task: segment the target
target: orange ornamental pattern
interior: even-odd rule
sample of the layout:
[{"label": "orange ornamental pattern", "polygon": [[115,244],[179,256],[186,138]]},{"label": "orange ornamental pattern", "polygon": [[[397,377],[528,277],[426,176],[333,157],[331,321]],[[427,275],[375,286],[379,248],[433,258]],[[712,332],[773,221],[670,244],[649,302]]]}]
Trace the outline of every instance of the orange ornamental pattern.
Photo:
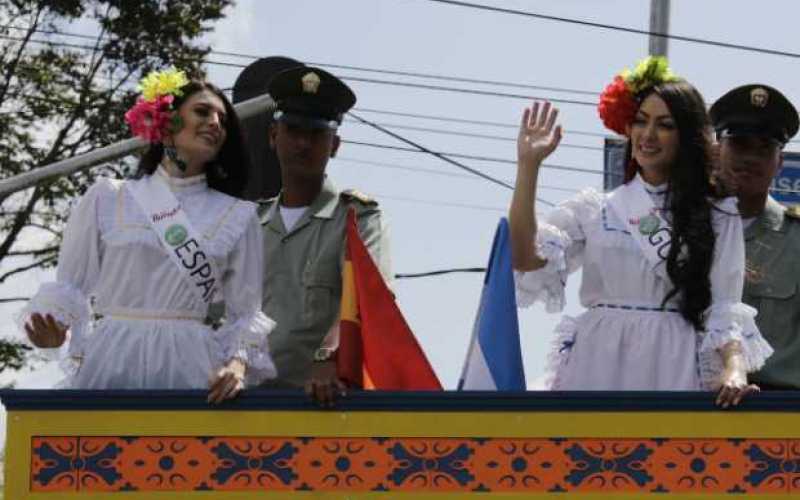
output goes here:
[{"label": "orange ornamental pattern", "polygon": [[638,494],[651,493],[692,493],[720,495],[764,494],[800,494],[800,440],[770,439],[486,439],[364,438],[118,437],[35,437],[32,441],[31,492],[70,492],[77,493],[150,491],[319,491],[433,493],[528,493],[567,492],[575,494],[606,492]]}]

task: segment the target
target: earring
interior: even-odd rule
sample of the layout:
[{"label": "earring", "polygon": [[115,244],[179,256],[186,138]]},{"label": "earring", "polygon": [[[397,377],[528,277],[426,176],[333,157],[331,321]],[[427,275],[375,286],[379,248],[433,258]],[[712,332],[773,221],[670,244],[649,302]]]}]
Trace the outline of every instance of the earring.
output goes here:
[{"label": "earring", "polygon": [[180,158],[174,146],[169,146],[165,145],[164,148],[165,153],[170,160],[178,167],[181,172],[185,172],[188,166],[185,161]]}]

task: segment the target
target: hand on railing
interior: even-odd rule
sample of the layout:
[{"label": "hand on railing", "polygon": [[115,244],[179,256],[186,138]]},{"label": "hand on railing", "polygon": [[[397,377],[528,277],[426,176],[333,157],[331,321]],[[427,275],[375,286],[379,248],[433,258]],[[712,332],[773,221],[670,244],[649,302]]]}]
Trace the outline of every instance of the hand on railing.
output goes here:
[{"label": "hand on railing", "polygon": [[306,393],[316,402],[323,407],[332,407],[337,397],[346,395],[346,386],[344,382],[338,378],[337,371],[337,364],[335,360],[328,360],[319,362],[316,361],[312,364],[311,375],[305,386]]},{"label": "hand on railing", "polygon": [[724,365],[723,371],[720,377],[721,386],[716,399],[716,404],[722,408],[726,408],[738,405],[743,398],[749,394],[761,391],[756,384],[748,384],[744,360],[740,343],[736,341],[732,341],[725,345],[720,351],[723,359]]},{"label": "hand on railing", "polygon": [[224,400],[235,398],[244,388],[244,383],[246,366],[239,358],[234,358],[209,379],[209,393],[206,401],[213,404],[221,404]]}]

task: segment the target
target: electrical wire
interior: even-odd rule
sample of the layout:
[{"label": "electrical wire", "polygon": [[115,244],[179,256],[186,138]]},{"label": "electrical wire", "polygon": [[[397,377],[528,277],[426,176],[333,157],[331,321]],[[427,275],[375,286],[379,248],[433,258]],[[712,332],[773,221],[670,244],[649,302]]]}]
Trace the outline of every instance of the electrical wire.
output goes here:
[{"label": "electrical wire", "polygon": [[[476,138],[516,143],[516,139],[509,137],[447,130],[390,123],[380,123],[376,122],[376,124],[392,129],[424,132],[463,137]],[[604,151],[603,147],[564,143],[560,143],[558,147],[561,148],[578,149],[600,151]],[[351,120],[347,120],[354,123],[359,123]]]},{"label": "electrical wire", "polygon": [[521,16],[603,29],[657,37],[724,48],[795,58],[800,58],[800,53],[791,52],[732,43],[652,31],[615,25],[594,22],[578,19],[547,15],[531,12],[485,5],[455,0],[426,0],[429,2],[469,8],[506,14],[511,14]]},{"label": "electrical wire", "polygon": [[[435,152],[438,154],[446,157],[467,159],[490,162],[516,165],[516,161],[493,157],[446,152]],[[346,140],[341,140],[342,143],[350,144],[367,147],[393,150],[417,153],[425,153],[417,149],[360,141]],[[540,167],[551,169],[592,174],[603,175],[603,171],[568,166],[543,163]]]},{"label": "electrical wire", "polygon": [[[369,108],[357,107],[352,110],[363,113],[381,114],[385,115],[430,120],[434,121],[456,123],[504,128],[517,130],[519,128],[518,124],[491,121],[467,119],[426,114],[402,112]],[[573,135],[580,135],[604,138],[609,135],[601,132],[593,132],[568,129],[563,132]]]},{"label": "electrical wire", "polygon": [[395,274],[395,278],[398,279],[419,278],[424,277],[438,276],[447,274],[460,273],[484,273],[487,268],[479,267],[473,267],[471,268],[456,268],[437,270],[425,272],[413,273],[401,273]]},{"label": "electrical wire", "polygon": [[[454,178],[460,178],[474,180],[479,180],[481,179],[473,175],[459,173],[455,172],[443,171],[440,169],[415,167],[393,163],[336,156],[335,161],[367,166],[380,168],[401,170]],[[555,191],[559,192],[576,193],[580,191],[579,189],[547,185],[541,184],[537,184],[537,188]],[[509,183],[514,181],[505,180]]]}]

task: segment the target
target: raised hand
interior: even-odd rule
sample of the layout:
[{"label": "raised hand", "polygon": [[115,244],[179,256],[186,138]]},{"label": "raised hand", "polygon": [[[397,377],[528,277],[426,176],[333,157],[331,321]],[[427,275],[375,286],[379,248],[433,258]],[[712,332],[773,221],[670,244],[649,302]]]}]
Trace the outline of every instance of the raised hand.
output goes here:
[{"label": "raised hand", "polygon": [[548,102],[541,103],[536,101],[533,106],[524,110],[517,140],[518,164],[520,168],[537,169],[543,160],[555,150],[562,137],[562,125],[555,125],[558,114],[558,109],[554,107]]},{"label": "raised hand", "polygon": [[29,339],[37,348],[59,348],[65,341],[68,327],[60,323],[51,314],[42,315],[38,313],[33,313],[29,320],[24,326]]}]

